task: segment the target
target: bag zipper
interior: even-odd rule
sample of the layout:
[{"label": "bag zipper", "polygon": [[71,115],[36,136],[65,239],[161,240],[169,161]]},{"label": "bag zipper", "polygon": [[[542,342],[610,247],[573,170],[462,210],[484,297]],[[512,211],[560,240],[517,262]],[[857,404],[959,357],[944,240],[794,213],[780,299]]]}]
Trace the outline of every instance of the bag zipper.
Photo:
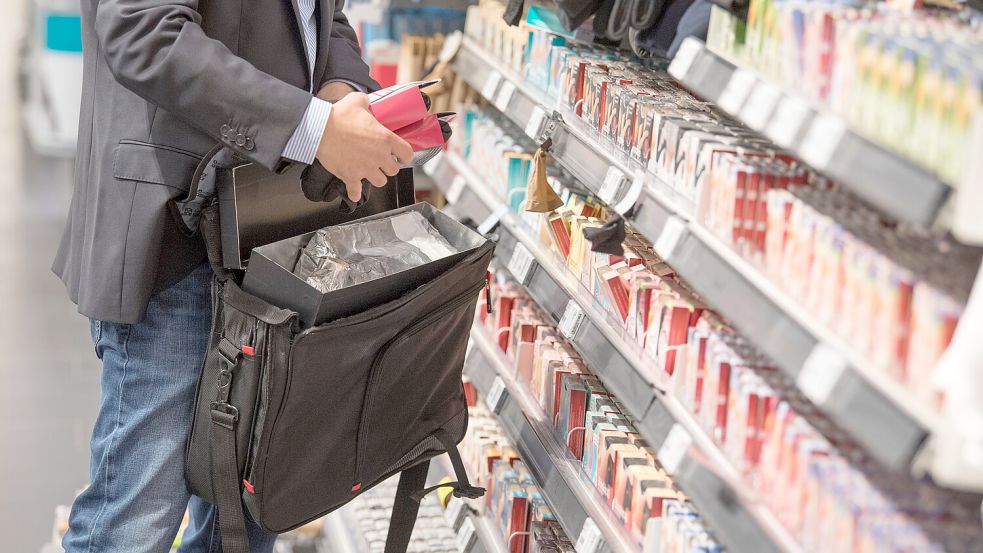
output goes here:
[{"label": "bag zipper", "polygon": [[[370,369],[369,378],[366,389],[366,395],[362,410],[363,414],[370,411],[370,403],[372,399],[372,392],[381,376],[380,365],[394,347],[406,341],[418,331],[427,326],[447,313],[462,306],[486,285],[486,281],[483,280],[424,318],[417,321],[383,346],[375,358]],[[353,487],[353,491],[358,491],[362,484],[361,471],[367,430],[360,416],[356,448],[355,471],[356,478]]]}]

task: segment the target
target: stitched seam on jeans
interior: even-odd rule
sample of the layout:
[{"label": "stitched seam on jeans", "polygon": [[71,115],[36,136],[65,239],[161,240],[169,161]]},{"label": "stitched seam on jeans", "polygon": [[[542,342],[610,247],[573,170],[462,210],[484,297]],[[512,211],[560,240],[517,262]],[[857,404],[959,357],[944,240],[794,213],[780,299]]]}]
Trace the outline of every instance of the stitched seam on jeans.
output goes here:
[{"label": "stitched seam on jeans", "polygon": [[209,538],[207,552],[210,553],[222,553],[221,548],[221,540],[216,538],[218,527],[218,514],[217,507],[212,506],[213,517],[212,515],[211,529],[209,533]]},{"label": "stitched seam on jeans", "polygon": [[112,451],[116,441],[116,435],[119,431],[123,398],[123,386],[125,382],[129,358],[128,353],[128,343],[130,336],[130,325],[118,325],[119,330],[126,333],[122,344],[123,363],[122,372],[118,387],[118,397],[116,420],[110,439],[105,455],[105,481],[103,503],[98,513],[93,521],[86,550],[91,553],[93,537],[99,534],[97,530],[109,503],[109,491]]}]

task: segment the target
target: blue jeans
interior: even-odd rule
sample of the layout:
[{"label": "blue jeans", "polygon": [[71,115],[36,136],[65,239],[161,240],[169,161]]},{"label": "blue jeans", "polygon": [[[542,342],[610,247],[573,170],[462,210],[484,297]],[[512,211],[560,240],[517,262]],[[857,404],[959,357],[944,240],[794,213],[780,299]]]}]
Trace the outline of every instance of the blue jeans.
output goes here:
[{"label": "blue jeans", "polygon": [[[91,441],[90,486],[73,502],[69,530],[62,543],[67,553],[165,553],[170,551],[186,510],[190,510],[190,523],[183,537],[180,553],[218,553],[222,551],[216,511],[210,504],[190,495],[184,481],[185,450],[192,417],[195,391],[200,367],[207,345],[210,328],[211,307],[210,286],[212,271],[206,263],[174,286],[152,297],[145,320],[135,325],[95,321],[90,322],[96,353],[103,363],[101,402]],[[247,521],[251,552],[271,553],[276,536]]]}]

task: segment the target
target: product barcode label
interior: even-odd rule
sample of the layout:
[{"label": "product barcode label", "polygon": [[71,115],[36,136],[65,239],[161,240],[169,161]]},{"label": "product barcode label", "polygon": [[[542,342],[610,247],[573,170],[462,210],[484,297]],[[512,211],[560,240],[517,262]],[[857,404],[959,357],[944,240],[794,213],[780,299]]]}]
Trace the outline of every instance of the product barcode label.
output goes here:
[{"label": "product barcode label", "polygon": [[676,79],[683,81],[687,75],[695,60],[702,50],[702,43],[698,40],[690,38],[684,40],[668,68],[668,72]]},{"label": "product barcode label", "polygon": [[534,258],[527,248],[522,243],[517,243],[508,264],[508,269],[515,279],[524,285],[528,283],[528,278],[530,275]]},{"label": "product barcode label", "polygon": [[581,307],[573,300],[569,300],[559,322],[558,327],[562,335],[567,339],[573,341],[576,335],[584,321],[586,316]]},{"label": "product barcode label", "polygon": [[662,465],[665,470],[671,475],[675,474],[687,450],[692,443],[692,438],[686,430],[679,423],[674,424],[662,445],[657,452],[657,459]]},{"label": "product barcode label", "polygon": [[598,198],[603,202],[611,206],[618,197],[618,193],[626,179],[624,173],[616,167],[610,166],[598,194]]},{"label": "product barcode label", "polygon": [[737,68],[732,74],[727,84],[719,97],[718,104],[721,108],[729,113],[736,114],[747,99],[750,92],[754,84],[757,79],[754,73],[745,69]]},{"label": "product barcode label", "polygon": [[503,380],[500,376],[496,376],[495,380],[486,398],[486,403],[489,409],[495,414],[499,414],[504,406],[504,402],[507,396],[507,389]]},{"label": "product barcode label", "polygon": [[482,96],[491,101],[495,96],[497,89],[502,77],[497,71],[492,71],[487,78],[484,85],[481,90]]},{"label": "product barcode label", "polygon": [[846,132],[846,125],[842,120],[834,116],[822,114],[815,117],[799,149],[799,153],[802,159],[817,169],[822,170],[827,168]]},{"label": "product barcode label", "polygon": [[457,534],[457,543],[459,550],[465,553],[469,550],[475,537],[476,530],[472,519],[469,517],[464,520]]},{"label": "product barcode label", "polygon": [[654,246],[655,251],[657,255],[667,262],[670,259],[680,240],[685,229],[685,224],[683,220],[676,216],[670,216],[667,220]]},{"label": "product barcode label", "polygon": [[750,94],[747,101],[741,109],[741,117],[748,126],[759,131],[764,130],[768,122],[769,118],[773,112],[781,95],[781,91],[777,86],[771,83],[763,81],[759,81]]},{"label": "product barcode label", "polygon": [[613,207],[619,214],[624,215],[636,205],[647,180],[646,173],[641,170],[636,170],[631,185],[623,196],[617,201]]},{"label": "product barcode label", "polygon": [[465,505],[463,500],[452,496],[444,513],[445,519],[452,528],[458,528],[458,523],[464,511]]},{"label": "product barcode label", "polygon": [[512,98],[516,90],[516,85],[510,81],[504,81],[500,89],[495,97],[494,106],[500,111],[505,112],[508,108]]},{"label": "product barcode label", "polygon": [[508,206],[503,205],[498,208],[492,213],[479,225],[477,229],[479,233],[486,235],[492,231],[499,224],[502,219],[508,212]]},{"label": "product barcode label", "polygon": [[788,148],[792,146],[811,110],[806,102],[796,97],[786,96],[780,100],[777,108],[766,129],[766,135],[781,147]]},{"label": "product barcode label", "polygon": [[598,527],[591,517],[587,517],[585,520],[579,536],[575,545],[575,549],[577,553],[598,553],[601,549],[603,542],[603,537]]},{"label": "product barcode label", "polygon": [[460,200],[461,195],[467,184],[466,179],[461,175],[457,175],[448,188],[445,195],[448,202],[452,204],[456,203]]},{"label": "product barcode label", "polygon": [[822,406],[830,396],[840,378],[846,369],[847,365],[845,358],[832,348],[821,342],[815,345],[804,363],[796,379],[798,386],[807,397],[817,405]]},{"label": "product barcode label", "polygon": [[538,106],[534,106],[531,116],[525,128],[525,132],[531,139],[538,140],[546,114],[542,108]]}]

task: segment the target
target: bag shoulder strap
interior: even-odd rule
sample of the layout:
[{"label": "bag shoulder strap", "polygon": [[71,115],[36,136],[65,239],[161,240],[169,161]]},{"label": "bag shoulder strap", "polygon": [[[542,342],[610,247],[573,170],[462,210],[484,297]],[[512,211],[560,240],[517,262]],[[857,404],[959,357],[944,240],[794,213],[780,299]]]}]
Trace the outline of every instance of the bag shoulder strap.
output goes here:
[{"label": "bag shoulder strap", "polygon": [[405,553],[408,547],[417,518],[420,506],[420,500],[415,497],[425,486],[430,464],[429,460],[413,466],[401,472],[390,521],[384,553]]},{"label": "bag shoulder strap", "polygon": [[211,405],[211,463],[213,495],[218,515],[224,553],[250,553],[241,494],[241,485],[239,481],[236,442],[236,425],[238,421],[238,410],[226,402],[216,401]]}]

